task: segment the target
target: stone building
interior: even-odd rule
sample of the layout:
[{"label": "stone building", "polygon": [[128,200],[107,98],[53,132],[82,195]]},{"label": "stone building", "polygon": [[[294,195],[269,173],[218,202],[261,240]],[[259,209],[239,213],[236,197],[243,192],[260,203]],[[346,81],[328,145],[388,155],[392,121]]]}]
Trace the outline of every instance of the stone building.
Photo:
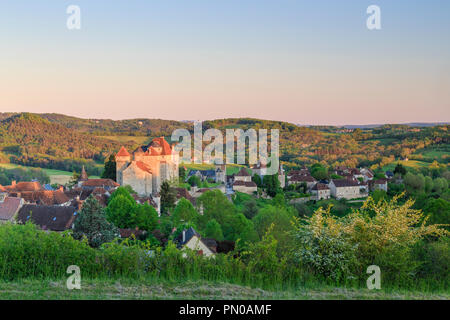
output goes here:
[{"label": "stone building", "polygon": [[320,183],[316,183],[314,187],[311,190],[311,194],[314,196],[315,200],[329,199],[331,195],[330,189],[326,184]]},{"label": "stone building", "polygon": [[339,200],[343,198],[348,199],[352,199],[359,198],[365,196],[365,194],[362,194],[360,190],[361,188],[358,182],[353,180],[345,179],[333,179],[329,184],[330,192],[332,196]]},{"label": "stone building", "polygon": [[160,191],[160,187],[163,182],[167,180],[178,179],[179,156],[173,150],[163,136],[152,140],[149,145],[140,147],[130,154],[123,146],[116,155],[116,164],[117,182],[122,186],[127,185],[131,186],[139,195],[144,196],[156,195]]},{"label": "stone building", "polygon": [[238,173],[234,175],[234,180],[232,186],[233,191],[236,191],[251,194],[257,191],[257,184],[252,181],[251,177],[246,168],[243,167]]}]

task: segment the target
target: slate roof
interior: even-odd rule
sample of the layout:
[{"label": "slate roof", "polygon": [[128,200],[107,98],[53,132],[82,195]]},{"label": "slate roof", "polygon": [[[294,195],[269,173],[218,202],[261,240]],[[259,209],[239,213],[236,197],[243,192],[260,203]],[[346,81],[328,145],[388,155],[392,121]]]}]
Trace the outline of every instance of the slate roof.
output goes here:
[{"label": "slate roof", "polygon": [[59,231],[63,231],[71,228],[73,223],[77,217],[77,212],[75,208],[70,206],[53,206],[31,205],[23,205],[18,213],[17,221],[23,224],[30,221],[45,230]]},{"label": "slate roof", "polygon": [[[197,236],[204,245],[210,249],[213,253],[217,253],[217,243],[214,239],[202,238],[201,239],[201,235],[197,232],[191,226],[188,230],[184,230],[175,240],[175,243],[176,241],[178,247],[180,248],[190,241],[192,237]],[[185,241],[183,241],[183,232],[185,232]]]},{"label": "slate roof", "polygon": [[257,187],[256,183],[252,181],[246,181],[236,180],[233,184],[233,186],[238,186],[253,187]]},{"label": "slate roof", "polygon": [[316,181],[312,176],[308,175],[294,175],[290,177],[289,181],[292,182],[314,182]]},{"label": "slate roof", "polygon": [[359,184],[357,181],[346,179],[332,179],[333,182],[336,187],[350,187],[359,186]]},{"label": "slate roof", "polygon": [[312,189],[313,190],[329,190],[329,187],[326,185],[321,183],[317,183],[317,185],[316,183]]},{"label": "slate roof", "polygon": [[239,172],[234,175],[236,176],[250,176],[250,175],[245,167],[242,167],[240,171]]}]

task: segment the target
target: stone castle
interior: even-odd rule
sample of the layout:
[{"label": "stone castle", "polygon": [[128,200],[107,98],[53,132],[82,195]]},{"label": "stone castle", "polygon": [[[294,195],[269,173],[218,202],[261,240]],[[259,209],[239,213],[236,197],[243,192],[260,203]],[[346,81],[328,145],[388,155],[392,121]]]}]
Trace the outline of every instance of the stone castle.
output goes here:
[{"label": "stone castle", "polygon": [[175,153],[167,141],[163,137],[159,137],[152,140],[151,144],[137,148],[131,155],[123,146],[116,155],[116,163],[117,181],[121,186],[130,185],[140,196],[155,196],[159,193],[161,185],[164,181],[178,178],[179,155]]}]

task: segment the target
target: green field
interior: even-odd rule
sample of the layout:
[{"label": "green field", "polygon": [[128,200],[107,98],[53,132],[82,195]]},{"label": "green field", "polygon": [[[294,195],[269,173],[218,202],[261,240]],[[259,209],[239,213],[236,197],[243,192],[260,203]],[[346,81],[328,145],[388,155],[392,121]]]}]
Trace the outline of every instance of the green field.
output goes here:
[{"label": "green field", "polygon": [[398,162],[399,163],[405,167],[408,168],[416,169],[417,170],[423,167],[427,167],[431,164],[430,163],[422,161],[415,160],[411,160],[407,161],[399,160],[400,161],[395,161],[383,167],[384,172],[385,171],[389,170],[393,172],[396,166]]},{"label": "green field", "polygon": [[[63,185],[67,183],[69,181],[73,174],[73,172],[52,169],[31,167],[8,163],[0,163],[0,168],[11,169],[19,168],[28,169],[40,169],[44,171],[50,178],[50,183],[54,184],[54,183]],[[100,178],[97,176],[91,176],[88,178],[95,179]]]},{"label": "green field", "polygon": [[14,299],[53,300],[59,299],[70,300],[78,300],[82,299],[97,300],[106,299],[110,300],[139,299],[200,299],[207,300],[222,299],[229,300],[238,299],[255,300],[274,299],[317,300],[332,299],[336,300],[359,299],[371,300],[384,299],[394,300],[415,299],[433,299],[448,300],[450,297],[449,293],[426,293],[415,291],[397,290],[374,290],[350,288],[340,288],[323,286],[311,287],[301,287],[293,289],[267,290],[232,284],[202,281],[168,282],[159,280],[147,279],[134,280],[126,279],[91,280],[81,278],[81,290],[68,290],[65,281],[59,280],[54,281],[46,279],[42,280],[21,280],[13,282],[0,281],[0,299]]},{"label": "green field", "polygon": [[[184,166],[185,167],[189,170],[210,170],[215,168],[213,164],[187,164],[181,163],[180,166]],[[236,173],[240,171],[243,166],[235,164],[231,164],[226,166],[226,173],[227,175],[231,175]]]}]

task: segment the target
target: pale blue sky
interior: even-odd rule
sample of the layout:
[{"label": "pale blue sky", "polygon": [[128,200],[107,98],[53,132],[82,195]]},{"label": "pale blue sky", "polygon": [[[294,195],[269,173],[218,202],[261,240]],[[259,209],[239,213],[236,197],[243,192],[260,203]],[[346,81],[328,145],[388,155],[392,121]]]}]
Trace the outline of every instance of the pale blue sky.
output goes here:
[{"label": "pale blue sky", "polygon": [[[230,117],[254,117],[306,124],[344,124],[425,121],[450,121],[450,1],[410,1],[320,0],[315,1],[259,0],[191,0],[40,1],[0,0],[0,111],[58,112],[77,116],[120,119],[137,117],[175,119],[208,119]],[[366,9],[371,3],[381,7],[382,31],[369,31],[366,27]],[[66,9],[71,3],[81,7],[81,31],[69,31],[66,27]]]}]

